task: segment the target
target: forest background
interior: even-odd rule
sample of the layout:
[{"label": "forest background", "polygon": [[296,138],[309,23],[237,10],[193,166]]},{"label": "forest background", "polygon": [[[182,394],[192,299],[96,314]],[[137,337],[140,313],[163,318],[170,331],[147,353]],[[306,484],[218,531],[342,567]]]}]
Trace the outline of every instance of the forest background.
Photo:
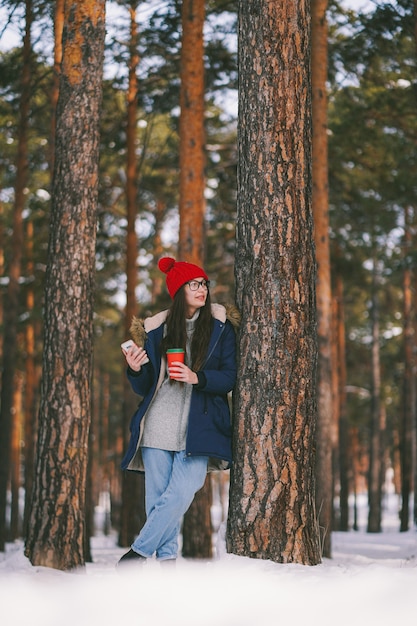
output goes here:
[{"label": "forest background", "polygon": [[[404,498],[398,526],[407,531],[417,513],[409,514],[409,498],[416,483],[415,372],[415,292],[413,286],[415,259],[416,124],[415,120],[416,48],[416,24],[412,1],[371,4],[365,13],[344,9],[337,3],[329,3],[328,78],[329,203],[332,281],[334,309],[334,383],[341,390],[334,412],[334,530],[355,528],[357,521],[340,514],[340,484],[347,485],[348,496],[366,492],[372,459],[372,436],[378,429],[382,503],[385,473],[389,468],[396,490]],[[2,365],[7,352],[10,273],[16,253],[13,237],[19,157],[19,128],[23,104],[27,107],[28,125],[23,220],[25,233],[20,245],[21,265],[16,353],[14,357],[13,412],[14,419],[8,468],[11,488],[6,520],[6,539],[10,541],[24,534],[23,506],[19,506],[23,486],[29,483],[35,443],[42,349],[42,307],[49,224],[53,114],[53,18],[50,2],[33,3],[33,37],[26,85],[22,44],[1,53],[0,94],[1,272],[3,336]],[[106,527],[121,528],[122,488],[119,468],[125,437],[121,415],[126,396],[119,343],[128,335],[125,316],[126,266],[126,100],[129,65],[130,16],[123,5],[109,2],[100,150],[99,223],[97,228],[93,419],[91,432],[90,507],[106,501]],[[161,278],[155,274],[156,260],[165,253],[176,256],[178,235],[179,58],[180,13],[176,2],[142,2],[138,10],[139,93],[136,137],[138,154],[136,231],[138,242],[136,259],[138,315],[144,316],[168,305]],[[206,98],[206,165],[205,264],[212,280],[213,299],[224,303],[234,300],[234,260],[236,205],[236,125],[237,119],[236,2],[208,2],[205,32]],[[2,3],[5,24],[23,39],[25,3]],[[30,92],[30,102],[23,98],[24,88]]]}]

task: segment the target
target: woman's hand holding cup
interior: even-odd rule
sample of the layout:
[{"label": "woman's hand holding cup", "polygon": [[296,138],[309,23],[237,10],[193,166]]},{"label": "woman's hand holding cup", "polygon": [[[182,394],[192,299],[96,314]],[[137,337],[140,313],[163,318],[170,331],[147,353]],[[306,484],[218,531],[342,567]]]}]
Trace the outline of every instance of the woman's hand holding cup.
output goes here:
[{"label": "woman's hand holding cup", "polygon": [[171,379],[180,382],[192,384],[196,384],[198,381],[196,374],[184,363],[185,355],[184,350],[180,349],[168,349],[166,354],[167,358],[168,373]]}]

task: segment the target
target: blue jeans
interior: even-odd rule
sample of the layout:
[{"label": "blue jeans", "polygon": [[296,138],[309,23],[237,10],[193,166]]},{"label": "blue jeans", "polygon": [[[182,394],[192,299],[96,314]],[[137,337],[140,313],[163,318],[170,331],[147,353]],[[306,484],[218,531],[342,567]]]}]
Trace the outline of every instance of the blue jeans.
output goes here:
[{"label": "blue jeans", "polygon": [[151,558],[155,552],[158,560],[176,559],[178,550],[178,537],[180,530],[182,517],[191,505],[195,494],[204,484],[207,471],[208,457],[187,457],[184,451],[174,452],[153,448],[142,447],[142,454],[145,470],[145,503],[147,519],[141,531],[131,547],[134,551],[147,558]]}]

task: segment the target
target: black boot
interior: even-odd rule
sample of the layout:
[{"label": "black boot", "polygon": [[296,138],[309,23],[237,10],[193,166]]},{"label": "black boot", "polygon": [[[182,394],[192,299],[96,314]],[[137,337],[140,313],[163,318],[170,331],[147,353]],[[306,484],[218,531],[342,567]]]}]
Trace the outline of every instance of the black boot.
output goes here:
[{"label": "black boot", "polygon": [[117,564],[117,567],[128,565],[132,565],[141,564],[146,561],[146,557],[144,557],[133,550],[131,548],[128,552],[121,557]]}]

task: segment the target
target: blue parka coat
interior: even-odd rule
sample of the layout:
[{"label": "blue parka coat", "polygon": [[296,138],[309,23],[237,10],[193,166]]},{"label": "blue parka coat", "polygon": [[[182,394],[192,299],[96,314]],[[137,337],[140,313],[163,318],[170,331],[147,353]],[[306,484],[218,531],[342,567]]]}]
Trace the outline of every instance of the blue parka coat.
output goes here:
[{"label": "blue parka coat", "polygon": [[[239,314],[235,308],[212,304],[213,329],[206,358],[198,374],[199,383],[193,386],[190,407],[186,440],[186,454],[192,456],[210,456],[209,469],[225,469],[230,466],[232,460],[231,439],[231,419],[228,399],[228,395],[233,389],[236,379],[236,341],[235,330],[239,323]],[[131,328],[132,337],[137,345],[144,347],[149,358],[149,363],[145,364],[138,373],[128,370],[128,377],[134,392],[143,397],[132,418],[130,426],[131,437],[127,451],[122,462],[122,469],[143,471],[143,465],[140,449],[140,442],[147,411],[155,394],[164,379],[166,368],[165,359],[161,358],[159,346],[163,337],[165,322],[169,311],[164,311],[142,322],[135,318]]]}]

